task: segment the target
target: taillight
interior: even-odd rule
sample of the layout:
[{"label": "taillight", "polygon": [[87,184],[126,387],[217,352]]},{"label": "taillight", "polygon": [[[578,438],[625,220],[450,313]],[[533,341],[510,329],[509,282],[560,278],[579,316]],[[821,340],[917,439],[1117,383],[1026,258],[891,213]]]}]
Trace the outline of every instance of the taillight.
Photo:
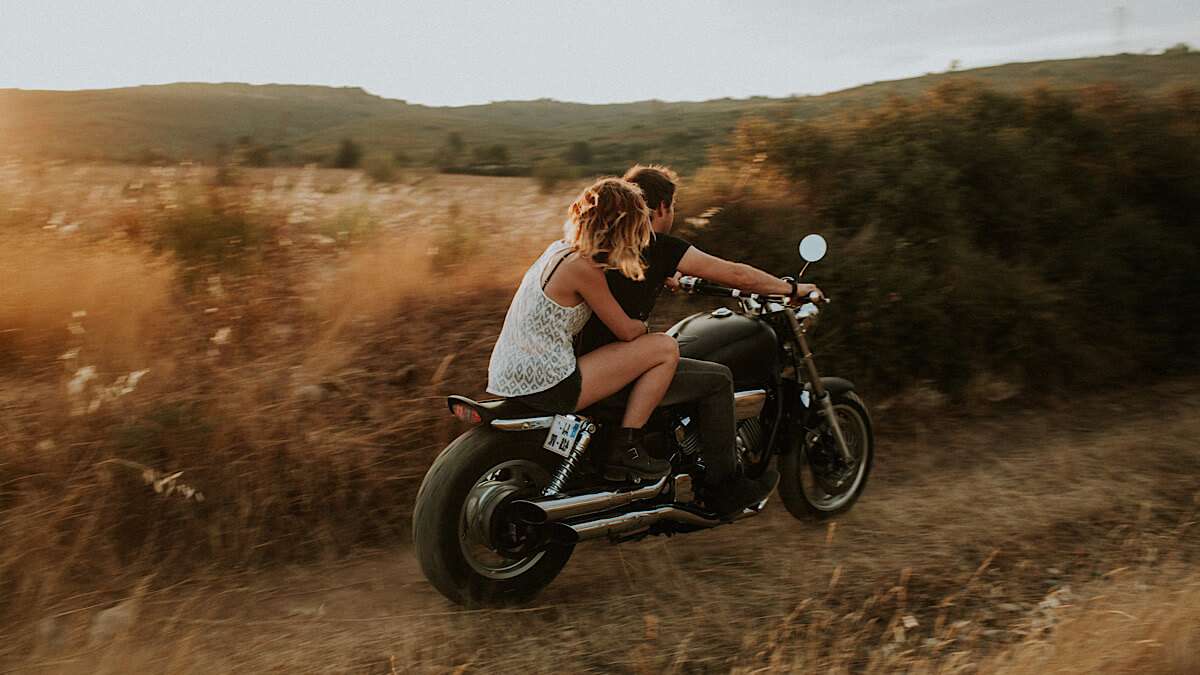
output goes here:
[{"label": "taillight", "polygon": [[483,420],[478,412],[470,406],[460,403],[455,403],[450,406],[452,414],[459,419],[470,424],[478,424]]}]

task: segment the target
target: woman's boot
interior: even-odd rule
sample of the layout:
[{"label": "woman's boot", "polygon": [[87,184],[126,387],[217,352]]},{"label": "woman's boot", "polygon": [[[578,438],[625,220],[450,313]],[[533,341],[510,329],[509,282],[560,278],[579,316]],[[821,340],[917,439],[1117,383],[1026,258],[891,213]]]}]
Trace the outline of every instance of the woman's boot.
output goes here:
[{"label": "woman's boot", "polygon": [[642,445],[643,429],[623,427],[614,433],[610,440],[607,458],[604,464],[603,475],[606,480],[620,481],[638,478],[645,480],[656,480],[670,473],[671,466],[668,461],[652,457]]}]

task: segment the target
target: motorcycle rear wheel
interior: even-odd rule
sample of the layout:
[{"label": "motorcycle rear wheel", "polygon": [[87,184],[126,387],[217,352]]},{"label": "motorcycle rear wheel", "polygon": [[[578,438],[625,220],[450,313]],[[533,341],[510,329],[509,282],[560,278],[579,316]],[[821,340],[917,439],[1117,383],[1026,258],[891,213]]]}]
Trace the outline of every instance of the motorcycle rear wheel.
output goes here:
[{"label": "motorcycle rear wheel", "polygon": [[503,606],[529,602],[554,580],[570,558],[574,546],[557,544],[515,554],[492,549],[495,536],[490,526],[503,520],[493,516],[495,507],[512,498],[536,496],[548,482],[557,465],[557,458],[540,447],[541,435],[499,431],[486,427],[477,427],[458,437],[440,454],[427,473],[418,492],[413,518],[413,538],[416,557],[428,581],[447,598],[466,607]]},{"label": "motorcycle rear wheel", "polygon": [[874,442],[871,420],[863,402],[853,391],[832,394],[834,408],[849,449],[856,461],[841,485],[833,485],[834,477],[822,472],[824,463],[818,453],[835,451],[832,446],[817,447],[834,442],[827,423],[823,423],[816,431],[817,443],[810,445],[807,438],[793,439],[794,447],[779,459],[780,480],[778,490],[781,499],[791,515],[802,520],[824,520],[847,512],[864,492],[873,462]]}]

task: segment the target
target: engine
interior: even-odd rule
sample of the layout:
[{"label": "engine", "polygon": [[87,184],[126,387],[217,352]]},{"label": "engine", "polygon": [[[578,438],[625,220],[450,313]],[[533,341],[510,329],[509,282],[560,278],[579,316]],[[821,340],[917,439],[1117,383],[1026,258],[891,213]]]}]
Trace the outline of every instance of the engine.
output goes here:
[{"label": "engine", "polygon": [[[756,464],[760,459],[763,451],[762,424],[759,418],[755,417],[739,421],[736,431],[735,441],[738,455],[745,461]],[[702,442],[691,418],[684,417],[677,421],[674,428],[675,437],[681,451],[686,455],[692,455],[700,450]]]}]

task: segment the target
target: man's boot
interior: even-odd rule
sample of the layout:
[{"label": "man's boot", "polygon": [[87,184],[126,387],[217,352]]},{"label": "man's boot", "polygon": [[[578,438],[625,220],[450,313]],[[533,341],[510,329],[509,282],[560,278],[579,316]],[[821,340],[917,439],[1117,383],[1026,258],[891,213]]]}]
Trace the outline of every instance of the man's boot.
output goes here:
[{"label": "man's boot", "polygon": [[704,502],[707,507],[724,518],[736,516],[746,508],[756,505],[768,497],[777,485],[780,476],[777,470],[767,469],[758,479],[748,478],[739,472],[736,476],[717,485],[708,486]]},{"label": "man's boot", "polygon": [[672,468],[668,461],[652,457],[642,445],[643,429],[622,427],[614,433],[610,440],[608,455],[604,465],[603,475],[606,480],[619,481],[636,479],[656,480],[668,474]]}]

